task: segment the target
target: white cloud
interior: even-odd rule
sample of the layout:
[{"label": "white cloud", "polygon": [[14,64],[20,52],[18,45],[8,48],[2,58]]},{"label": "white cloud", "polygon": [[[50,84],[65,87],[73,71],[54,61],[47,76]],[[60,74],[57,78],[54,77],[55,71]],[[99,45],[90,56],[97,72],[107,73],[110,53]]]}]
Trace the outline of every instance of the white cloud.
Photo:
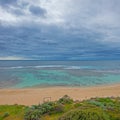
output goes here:
[{"label": "white cloud", "polygon": [[12,23],[16,23],[17,19],[16,17],[5,10],[0,7],[0,20],[1,24],[6,25],[4,24],[8,24],[8,25]]},{"label": "white cloud", "polygon": [[4,57],[0,57],[0,60],[24,60],[26,59],[22,57],[12,56],[6,56]]},{"label": "white cloud", "polygon": [[[68,31],[72,29],[71,28],[83,30],[85,29],[90,31],[93,32],[97,32],[103,35],[103,39],[98,41],[119,41],[118,36],[115,29],[117,28],[117,33],[120,32],[119,27],[120,29],[120,9],[119,11],[120,4],[119,0],[92,0],[60,0],[62,1],[56,0],[18,0],[16,4],[12,4],[8,5],[10,7],[0,7],[0,20],[1,24],[6,25],[15,25],[30,24],[35,24],[44,26],[49,25],[54,25],[58,26],[62,29],[67,29]],[[30,6],[36,6],[46,10],[46,14],[45,17],[40,17],[40,16],[36,14],[36,15],[31,14],[30,9],[29,11]],[[18,15],[13,12],[14,10],[23,13],[22,15]],[[113,40],[113,36],[114,36],[114,40]],[[78,34],[80,34],[79,31]]]},{"label": "white cloud", "polygon": [[[0,10],[1,14],[2,12],[5,13],[1,15],[4,16],[0,18],[3,22],[7,20],[5,19],[9,18],[9,20],[8,23],[10,21],[17,22],[13,19],[19,19],[18,23],[19,21],[20,23],[20,18],[22,22],[28,21],[28,19],[32,21],[40,21],[40,17],[36,15],[36,19],[30,14],[29,7],[31,6],[35,6],[44,8],[47,12],[46,18],[44,20],[47,24],[48,22],[57,23],[62,22],[59,24],[64,23],[62,24],[68,23],[74,26],[82,26],[87,27],[91,25],[106,25],[104,26],[110,25],[115,26],[120,25],[119,20],[118,18],[120,17],[119,12],[118,10],[113,7],[115,7],[114,2],[111,3],[112,0],[97,0],[99,1],[91,0],[74,0],[76,1],[70,0],[60,0],[62,1],[56,0],[34,0],[36,1],[30,0],[19,0],[21,1],[17,1],[17,5],[15,4],[9,6],[9,11],[7,7],[1,8]],[[10,9],[15,9],[15,8],[20,10],[25,13],[22,17],[20,15],[19,17],[14,15],[15,14],[11,12]],[[117,7],[119,7],[118,5]]]}]

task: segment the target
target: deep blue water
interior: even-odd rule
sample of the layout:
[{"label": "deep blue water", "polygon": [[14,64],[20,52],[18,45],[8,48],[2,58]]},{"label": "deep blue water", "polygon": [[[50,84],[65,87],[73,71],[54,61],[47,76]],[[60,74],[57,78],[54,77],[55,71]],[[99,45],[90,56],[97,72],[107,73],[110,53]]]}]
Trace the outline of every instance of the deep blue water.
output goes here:
[{"label": "deep blue water", "polygon": [[0,88],[16,88],[33,87],[37,87],[54,86],[89,86],[104,85],[109,84],[120,83],[120,61],[0,61]]}]

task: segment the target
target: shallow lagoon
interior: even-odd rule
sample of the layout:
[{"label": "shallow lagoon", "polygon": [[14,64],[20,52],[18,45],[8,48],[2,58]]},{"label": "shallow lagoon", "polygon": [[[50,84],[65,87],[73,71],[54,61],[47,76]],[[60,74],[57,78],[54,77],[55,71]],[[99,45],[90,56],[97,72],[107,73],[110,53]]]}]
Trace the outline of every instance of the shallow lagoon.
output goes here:
[{"label": "shallow lagoon", "polygon": [[39,87],[58,86],[80,86],[84,87],[89,86],[103,85],[110,84],[120,83],[120,61],[0,61],[0,88],[15,88],[34,87]]}]

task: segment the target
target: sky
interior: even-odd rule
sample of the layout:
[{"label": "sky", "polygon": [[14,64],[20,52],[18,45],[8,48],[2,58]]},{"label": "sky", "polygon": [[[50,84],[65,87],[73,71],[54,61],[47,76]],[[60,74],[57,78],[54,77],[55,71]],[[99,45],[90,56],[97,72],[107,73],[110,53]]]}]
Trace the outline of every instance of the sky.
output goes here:
[{"label": "sky", "polygon": [[120,59],[120,4],[120,0],[0,0],[0,60],[91,60]]}]

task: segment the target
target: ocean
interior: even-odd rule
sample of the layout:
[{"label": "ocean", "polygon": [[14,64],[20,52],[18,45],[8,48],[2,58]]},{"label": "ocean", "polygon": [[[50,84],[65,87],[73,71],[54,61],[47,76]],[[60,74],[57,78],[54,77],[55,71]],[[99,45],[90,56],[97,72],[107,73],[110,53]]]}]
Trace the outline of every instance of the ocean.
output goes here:
[{"label": "ocean", "polygon": [[19,88],[38,87],[46,87],[57,86],[84,87],[102,85],[107,85],[120,83],[120,61],[111,60],[111,61],[63,61],[48,61],[22,60],[18,60],[16,61],[0,61],[0,88]]}]

